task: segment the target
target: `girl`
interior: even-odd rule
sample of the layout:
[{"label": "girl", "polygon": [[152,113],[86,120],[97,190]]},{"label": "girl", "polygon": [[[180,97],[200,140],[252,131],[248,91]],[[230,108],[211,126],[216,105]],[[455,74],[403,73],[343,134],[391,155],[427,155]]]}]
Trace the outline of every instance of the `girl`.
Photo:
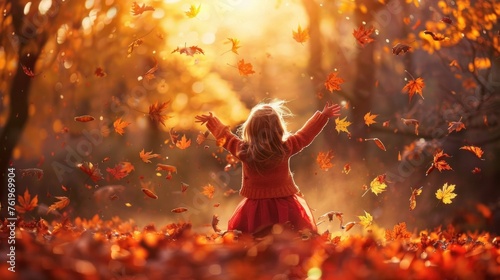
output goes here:
[{"label": "girl", "polygon": [[290,111],[284,106],[284,101],[274,101],[274,102],[258,104],[252,109],[248,118],[239,129],[239,137],[233,133],[215,116],[211,112],[207,115],[199,115],[195,117],[198,123],[205,124],[210,131],[224,148],[236,157],[242,162],[242,182],[240,193],[244,198],[238,205],[228,223],[228,230],[237,230],[248,233],[254,233],[274,224],[287,224],[296,230],[308,229],[316,232],[316,225],[311,211],[306,202],[301,196],[299,189],[293,179],[289,163],[290,157],[296,154],[309,145],[321,131],[331,117],[339,116],[340,106],[327,103],[321,112],[317,111],[305,124],[301,129],[294,134],[290,134],[287,130],[284,117],[291,115]]}]

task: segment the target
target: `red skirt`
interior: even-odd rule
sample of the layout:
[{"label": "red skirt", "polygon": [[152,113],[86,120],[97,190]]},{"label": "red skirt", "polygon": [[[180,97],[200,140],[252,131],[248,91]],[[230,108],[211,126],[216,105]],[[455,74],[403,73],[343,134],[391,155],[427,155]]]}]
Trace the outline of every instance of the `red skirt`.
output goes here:
[{"label": "red skirt", "polygon": [[238,230],[247,233],[254,233],[266,227],[276,224],[289,224],[296,230],[309,229],[313,231],[317,230],[313,216],[309,207],[304,199],[297,195],[293,195],[287,197],[260,199],[252,199],[244,198],[238,205],[228,223],[228,230]]}]

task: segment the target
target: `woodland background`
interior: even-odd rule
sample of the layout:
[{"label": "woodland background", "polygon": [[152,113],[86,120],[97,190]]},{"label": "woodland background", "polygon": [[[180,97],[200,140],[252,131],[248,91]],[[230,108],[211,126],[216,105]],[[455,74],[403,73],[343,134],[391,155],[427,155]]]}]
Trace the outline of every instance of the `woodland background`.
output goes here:
[{"label": "woodland background", "polygon": [[[6,170],[10,165],[17,169],[17,196],[27,191],[38,198],[38,206],[23,214],[25,219],[56,219],[62,216],[111,218],[133,219],[140,225],[190,221],[197,230],[208,230],[212,215],[219,214],[222,228],[241,197],[227,191],[240,189],[241,173],[238,163],[228,166],[226,153],[220,150],[211,136],[199,145],[195,139],[206,130],[194,122],[195,115],[212,111],[234,130],[245,119],[252,106],[266,99],[285,99],[295,116],[288,122],[293,132],[329,100],[343,105],[342,116],[352,123],[348,134],[336,132],[333,118],[312,145],[291,160],[295,178],[316,216],[331,210],[341,211],[348,221],[369,211],[378,225],[389,227],[404,220],[409,229],[421,229],[451,223],[463,229],[500,232],[500,189],[498,185],[500,170],[500,23],[500,3],[492,0],[420,1],[413,0],[269,1],[216,0],[212,1],[158,1],[138,2],[139,7],[152,7],[135,16],[131,11],[133,2],[113,0],[56,0],[26,1],[0,1],[2,14],[0,18],[0,171],[3,175],[2,186],[6,186]],[[453,157],[446,159],[453,170],[425,174],[439,148]],[[434,194],[444,183],[455,184],[457,196],[451,204],[442,204]],[[362,195],[374,177],[386,173],[388,186],[384,193]],[[413,77],[425,80],[422,96],[403,94],[402,89]],[[104,177],[95,182],[77,166],[85,162],[97,163]],[[374,27],[373,41],[360,46],[352,34],[361,27]],[[333,71],[344,80],[340,90],[331,92],[324,87],[325,78]],[[148,116],[149,106],[169,103],[164,109],[164,124]],[[135,169],[119,180],[105,169],[122,168],[122,162],[130,162]],[[332,167],[322,171],[316,162],[317,155],[332,150]],[[66,196],[71,202],[63,209],[47,213],[47,207],[56,201],[55,196]],[[423,186],[414,211],[409,210],[408,203],[412,190]],[[300,44],[292,37],[299,25],[309,33],[309,38]],[[474,144],[484,151],[483,161],[460,147]],[[251,64],[255,73],[242,76],[237,66],[241,59]],[[157,163],[175,166],[178,171],[167,178],[165,172],[156,170]],[[113,123],[120,118],[129,124],[121,135],[114,130]],[[142,150],[160,155],[147,164],[138,156]],[[419,134],[402,122],[402,118],[419,120]],[[180,149],[171,135],[191,140],[189,147]],[[367,112],[378,115],[375,125],[365,126],[364,117]],[[399,43],[410,47],[409,51],[394,55],[393,48]],[[465,129],[448,132],[451,121],[464,123]],[[383,151],[365,138],[379,138],[388,150]],[[31,176],[22,169],[43,169],[43,177]],[[74,121],[76,116],[91,115],[96,119],[89,122]],[[323,223],[319,229],[338,230],[337,223]],[[150,189],[158,196],[156,200],[144,195],[142,188]],[[229,38],[238,39],[240,48],[233,52]],[[6,206],[6,187],[1,188],[2,205]],[[187,207],[187,213],[171,213],[176,207]],[[196,46],[204,52],[189,53],[189,46]],[[347,175],[341,172],[347,163],[352,169]],[[436,40],[424,31],[430,31],[441,39]],[[214,187],[211,195],[206,190],[208,184]]]}]

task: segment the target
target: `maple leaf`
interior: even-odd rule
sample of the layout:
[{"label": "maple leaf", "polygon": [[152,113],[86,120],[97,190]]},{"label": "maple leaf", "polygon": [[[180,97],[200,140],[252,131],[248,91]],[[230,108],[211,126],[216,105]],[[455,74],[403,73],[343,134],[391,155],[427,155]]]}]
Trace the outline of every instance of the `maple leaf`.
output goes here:
[{"label": "maple leaf", "polygon": [[55,198],[59,200],[57,201],[48,207],[48,209],[47,214],[58,209],[62,209],[69,205],[70,201],[71,200],[67,197],[63,196],[56,196]]},{"label": "maple leaf", "polygon": [[411,47],[407,45],[399,43],[393,46],[392,51],[392,53],[395,55],[399,55],[400,53],[404,53],[403,54],[411,50]]},{"label": "maple leaf", "polygon": [[319,152],[317,156],[316,161],[319,166],[319,168],[325,171],[328,171],[333,165],[331,162],[334,156],[332,150],[327,151],[329,152]]},{"label": "maple leaf", "polygon": [[410,210],[414,210],[416,207],[416,196],[419,196],[422,192],[423,187],[419,187],[421,188],[413,189],[409,200],[410,204],[409,208]]},{"label": "maple leaf", "polygon": [[182,150],[188,148],[191,144],[191,140],[187,140],[186,135],[183,135],[180,140],[175,143],[176,147]]},{"label": "maple leaf", "polygon": [[409,239],[412,235],[412,233],[408,231],[407,232],[407,227],[405,222],[401,222],[403,223],[399,223],[393,227],[393,230],[387,229],[385,232],[385,239],[388,241],[401,240],[401,239],[405,240]]},{"label": "maple leaf", "polygon": [[191,5],[189,10],[185,12],[186,16],[190,18],[193,18],[197,16],[200,10],[201,6],[201,4],[197,5],[199,6],[197,8],[196,6],[192,4],[193,5]]},{"label": "maple leaf", "polygon": [[202,49],[197,46],[192,46],[188,47],[184,46],[186,47],[180,48],[178,47],[172,51],[172,53],[177,52],[181,53],[179,54],[184,54],[188,56],[193,56],[196,54],[203,54],[204,56],[204,52],[203,49]]},{"label": "maple leaf", "polygon": [[157,102],[149,106],[149,111],[148,113],[152,121],[159,124],[160,123],[166,126],[164,122],[170,117],[163,114],[163,112],[166,108],[166,106],[171,102],[169,101],[160,104]]},{"label": "maple leaf", "polygon": [[37,180],[41,180],[43,178],[44,172],[42,169],[36,168],[28,168],[24,169],[20,169],[21,177],[30,176],[36,176],[37,178]]},{"label": "maple leaf", "polygon": [[481,158],[484,152],[480,147],[469,145],[471,146],[464,146],[460,147],[460,150],[464,150],[469,151],[473,153],[479,158],[483,160],[485,160]]},{"label": "maple leaf", "polygon": [[419,134],[418,130],[419,126],[419,121],[415,119],[409,119],[401,118],[402,121],[406,126],[413,125],[415,126],[415,134],[417,135]]},{"label": "maple leaf", "polygon": [[445,204],[451,204],[452,202],[451,200],[457,196],[458,195],[452,192],[455,190],[455,185],[450,184],[449,186],[448,183],[445,183],[442,188],[437,190],[436,193],[436,198],[440,200]]},{"label": "maple leaf", "polygon": [[386,180],[385,182],[386,174],[381,174],[383,175],[379,175],[372,180],[370,184],[370,188],[366,190],[364,194],[361,196],[364,196],[368,190],[370,190],[376,195],[377,195],[383,192],[387,187]]},{"label": "maple leaf", "polygon": [[374,141],[374,142],[377,146],[379,148],[384,151],[386,151],[386,149],[382,141],[378,138],[370,138],[366,139],[363,140],[367,141]]},{"label": "maple leaf", "polygon": [[77,164],[77,167],[89,176],[92,181],[96,182],[103,178],[103,176],[99,168],[98,169],[98,164],[94,164],[90,162],[85,162]]},{"label": "maple leaf", "polygon": [[462,129],[466,129],[465,125],[461,121],[461,117],[460,120],[456,122],[452,121],[453,122],[449,122],[448,129],[448,133],[450,133],[454,131],[458,132],[462,130]]},{"label": "maple leaf", "polygon": [[139,155],[142,161],[146,163],[151,163],[150,159],[154,158],[158,158],[161,156],[158,154],[153,154],[151,150],[151,152],[145,152],[145,151],[143,148]]},{"label": "maple leaf", "polygon": [[365,214],[364,216],[358,216],[359,220],[360,220],[359,224],[360,224],[366,228],[373,224],[373,216],[367,212],[365,211],[364,210]]},{"label": "maple leaf", "polygon": [[379,115],[375,114],[372,115],[371,112],[369,112],[364,115],[364,121],[367,126],[371,126],[370,125],[378,122],[375,121],[375,118]]},{"label": "maple leaf", "polygon": [[203,187],[203,189],[202,194],[206,196],[210,199],[212,199],[215,191],[215,187],[213,186],[209,183],[209,184]]},{"label": "maple leaf", "polygon": [[357,30],[355,29],[354,28],[353,35],[361,47],[364,47],[365,45],[374,41],[375,40],[369,36],[374,32],[375,28],[374,27],[368,28],[370,29],[365,29],[364,25],[360,25],[360,26]]},{"label": "maple leaf", "polygon": [[341,120],[338,116],[335,120],[335,128],[338,132],[340,134],[341,130],[343,132],[349,133],[347,127],[351,125],[351,122],[347,121],[346,120],[347,117],[345,117],[342,119]]},{"label": "maple leaf", "polygon": [[135,170],[134,164],[133,166],[130,162],[120,162],[121,167],[124,172],[130,173]]},{"label": "maple leaf", "polygon": [[447,154],[443,152],[445,151],[441,150],[434,155],[433,162],[429,168],[426,172],[426,176],[431,173],[434,169],[438,169],[441,173],[442,170],[453,170],[445,160],[445,158],[451,157]]},{"label": "maple leaf", "polygon": [[136,3],[138,2],[133,2],[131,10],[131,14],[134,16],[138,16],[147,11],[155,11],[155,9],[151,6],[147,6],[146,4],[142,4],[142,6]]},{"label": "maple leaf", "polygon": [[300,25],[299,23],[297,31],[292,31],[293,39],[299,43],[301,43],[301,44],[305,42],[309,39],[309,34],[308,29],[302,29]]},{"label": "maple leaf", "polygon": [[154,74],[159,68],[157,59],[153,57],[154,59],[154,63],[155,63],[153,67],[148,70],[143,76],[146,80],[147,81],[149,81],[155,78],[155,76]]},{"label": "maple leaf", "polygon": [[338,77],[337,76],[338,73],[337,72],[333,72],[328,75],[326,80],[324,84],[326,89],[333,93],[334,90],[338,91],[342,90],[341,89],[340,85],[345,82],[344,81],[342,78]]},{"label": "maple leaf", "polygon": [[233,38],[226,38],[229,40],[223,43],[226,44],[231,43],[232,45],[230,52],[231,51],[236,54],[238,54],[238,48],[242,47],[239,45],[240,41],[239,39]]},{"label": "maple leaf", "polygon": [[38,196],[36,195],[32,198],[31,199],[31,195],[28,190],[29,189],[26,189],[23,196],[19,195],[18,196],[18,201],[19,205],[15,205],[15,208],[17,212],[21,213],[25,213],[30,211],[34,209],[38,206]]},{"label": "maple leaf", "polygon": [[116,164],[114,168],[106,168],[106,171],[110,174],[117,180],[119,180],[127,176],[128,176],[131,171],[128,171],[131,169],[124,168],[124,166],[120,163],[121,164]]},{"label": "maple leaf", "polygon": [[124,131],[124,127],[125,128],[132,123],[124,121],[123,120],[122,122],[122,118],[119,118],[115,120],[113,124],[115,132],[121,135],[123,135]]},{"label": "maple leaf", "polygon": [[425,86],[424,80],[423,79],[419,77],[420,78],[410,80],[403,88],[402,91],[404,93],[408,93],[409,95],[409,102],[411,102],[411,100],[414,94],[418,94],[424,99],[422,91]]},{"label": "maple leaf", "polygon": [[244,59],[242,59],[238,61],[237,66],[240,75],[243,76],[247,76],[251,74],[254,74],[255,72],[251,63],[245,63]]}]

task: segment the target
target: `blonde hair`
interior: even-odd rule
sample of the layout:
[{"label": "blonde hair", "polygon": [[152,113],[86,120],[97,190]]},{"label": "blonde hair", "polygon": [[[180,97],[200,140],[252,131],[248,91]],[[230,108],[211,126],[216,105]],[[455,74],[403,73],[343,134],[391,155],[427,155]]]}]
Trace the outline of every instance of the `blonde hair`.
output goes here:
[{"label": "blonde hair", "polygon": [[247,162],[257,169],[262,169],[279,162],[285,158],[287,152],[283,143],[290,134],[287,129],[287,125],[284,118],[292,115],[290,111],[285,105],[285,101],[281,100],[273,100],[275,101],[261,103],[253,107],[247,119],[239,129],[239,133],[245,144],[241,152],[247,158]]}]

